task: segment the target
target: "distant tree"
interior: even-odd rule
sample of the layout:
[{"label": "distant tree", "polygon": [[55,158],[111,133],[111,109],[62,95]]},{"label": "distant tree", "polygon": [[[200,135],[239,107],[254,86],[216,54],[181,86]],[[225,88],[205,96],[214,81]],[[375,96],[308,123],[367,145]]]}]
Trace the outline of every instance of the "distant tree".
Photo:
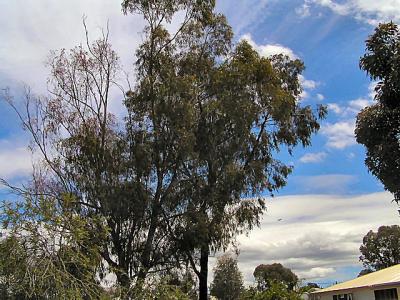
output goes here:
[{"label": "distant tree", "polygon": [[317,283],[310,282],[308,283],[307,283],[306,287],[307,285],[307,287],[315,289],[316,288],[320,288],[320,287]]},{"label": "distant tree", "polygon": [[310,282],[305,285],[301,286],[298,290],[301,294],[306,293],[307,293],[316,289],[318,289],[321,287],[316,283],[314,283]]},{"label": "distant tree", "polygon": [[288,290],[292,290],[298,282],[298,277],[288,268],[286,268],[279,263],[275,263],[267,265],[262,264],[257,266],[253,274],[256,280],[259,290],[265,290],[269,288],[273,282],[277,282],[285,285]]},{"label": "distant tree", "polygon": [[374,272],[373,270],[369,269],[364,269],[360,271],[358,275],[358,277],[360,277]]},{"label": "distant tree", "polygon": [[210,290],[211,294],[219,299],[224,300],[236,300],[240,298],[241,293],[244,289],[243,282],[243,278],[237,264],[237,259],[229,255],[224,255],[218,258],[217,263],[214,269],[214,278]]},{"label": "distant tree", "polygon": [[400,83],[400,61],[399,57],[400,47],[400,32],[398,26],[391,22],[390,23],[380,24],[375,30],[374,34],[370,36],[366,42],[366,53],[360,60],[360,68],[368,73],[371,79],[378,82],[375,89],[376,93],[375,99],[376,103],[363,109],[357,116],[357,122],[355,131],[357,142],[364,145],[367,151],[365,162],[368,168],[383,184],[387,190],[393,193],[397,202],[400,200]]},{"label": "distant tree", "polygon": [[301,300],[301,292],[298,291],[288,290],[286,284],[279,282],[275,281],[270,284],[268,289],[264,291],[258,291],[254,289],[250,288],[244,291],[240,300]]},{"label": "distant tree", "polygon": [[400,226],[396,225],[390,226],[380,226],[377,232],[370,231],[363,237],[363,243],[360,248],[361,255],[360,258],[366,268],[374,271],[386,268],[400,263]]},{"label": "distant tree", "polygon": [[288,290],[286,284],[282,282],[279,282],[276,281],[272,282],[267,290],[261,293],[254,299],[259,300],[301,300],[301,295],[297,292],[292,290]]}]

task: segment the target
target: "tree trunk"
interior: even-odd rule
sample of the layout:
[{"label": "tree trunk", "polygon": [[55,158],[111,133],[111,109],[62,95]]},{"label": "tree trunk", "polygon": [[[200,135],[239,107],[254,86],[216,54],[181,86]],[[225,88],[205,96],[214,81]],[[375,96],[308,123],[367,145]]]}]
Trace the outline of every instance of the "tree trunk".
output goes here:
[{"label": "tree trunk", "polygon": [[208,245],[204,245],[206,246],[202,246],[201,251],[200,262],[200,266],[199,287],[199,300],[207,300],[208,298],[208,288],[207,284],[208,274],[208,263],[209,249]]},{"label": "tree trunk", "polygon": [[153,249],[153,243],[157,228],[157,218],[159,210],[158,201],[154,206],[149,229],[147,234],[147,238],[143,252],[141,258],[141,263],[142,265],[138,273],[136,285],[136,289],[140,291],[143,286],[143,284],[148,274],[150,267],[150,260]]},{"label": "tree trunk", "polygon": [[122,286],[123,289],[129,290],[131,282],[131,281],[127,273],[123,272],[117,272],[117,275],[116,273],[118,283]]}]

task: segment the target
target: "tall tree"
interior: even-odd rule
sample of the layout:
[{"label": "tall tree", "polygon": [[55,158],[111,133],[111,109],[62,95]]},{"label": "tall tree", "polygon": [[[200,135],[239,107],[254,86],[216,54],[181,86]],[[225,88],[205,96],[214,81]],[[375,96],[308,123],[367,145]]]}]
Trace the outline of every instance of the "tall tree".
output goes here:
[{"label": "tall tree", "polygon": [[387,190],[393,193],[396,201],[400,201],[400,76],[398,71],[400,67],[400,60],[398,54],[400,50],[400,34],[398,26],[392,22],[390,23],[380,24],[375,30],[374,34],[370,36],[366,42],[366,53],[360,60],[360,66],[377,84],[375,89],[376,93],[375,99],[376,103],[366,108],[359,113],[357,117],[357,124],[355,132],[358,143],[363,144],[366,148],[367,152],[365,162],[368,168],[383,184]]},{"label": "tall tree", "polygon": [[253,274],[256,280],[258,288],[261,290],[266,290],[270,287],[273,282],[279,283],[285,285],[288,290],[293,290],[298,282],[298,277],[288,268],[286,268],[279,263],[275,263],[267,265],[262,264],[256,267]]},{"label": "tall tree", "polygon": [[380,226],[377,232],[370,231],[363,237],[363,243],[360,247],[361,254],[360,259],[368,270],[374,271],[386,268],[400,263],[400,226],[396,225],[390,226]]},{"label": "tall tree", "polygon": [[[212,12],[214,1],[123,1],[124,12],[139,12],[148,23],[144,32],[146,37],[144,42],[137,51],[137,86],[127,93],[128,97],[125,102],[128,110],[127,131],[134,164],[143,165],[142,171],[138,173],[140,182],[144,183],[149,193],[149,226],[146,235],[146,242],[141,261],[142,266],[138,279],[144,279],[155,258],[162,259],[165,255],[151,256],[153,250],[158,251],[159,239],[166,238],[172,243],[175,249],[179,246],[174,236],[188,205],[192,200],[187,194],[193,184],[187,170],[195,166],[197,153],[193,150],[196,143],[195,130],[198,124],[199,98],[202,92],[196,77],[199,72],[206,73],[218,55],[226,54],[225,39],[230,37],[230,31],[219,22],[215,22]],[[177,11],[183,11],[184,19],[176,32],[170,33],[165,27],[165,22],[170,22]],[[198,43],[208,35],[213,42],[206,38],[203,44],[202,55]],[[210,27],[210,34],[206,33],[197,28]],[[164,235],[163,228],[168,228],[170,234]],[[200,58],[210,56],[207,60]]]},{"label": "tall tree", "polygon": [[[93,43],[74,48],[69,52],[65,50],[53,52],[49,61],[51,72],[49,83],[50,95],[39,97],[27,92],[24,111],[19,110],[13,102],[11,95],[5,95],[6,99],[19,115],[25,129],[31,134],[34,148],[41,156],[41,160],[36,163],[36,170],[32,180],[34,189],[13,189],[26,198],[48,199],[54,201],[53,205],[63,212],[66,207],[89,224],[86,232],[98,247],[98,252],[101,256],[101,262],[106,272],[114,272],[119,283],[128,294],[134,280],[141,282],[152,268],[159,267],[168,268],[172,253],[158,223],[161,213],[154,214],[154,198],[165,197],[165,193],[152,194],[154,185],[153,173],[149,174],[148,154],[146,141],[142,143],[131,143],[132,139],[109,111],[111,92],[120,91],[121,86],[117,81],[119,74],[119,60],[108,41],[108,33],[101,38]],[[14,213],[21,214],[21,222],[26,223],[24,216],[29,210],[16,208]],[[124,98],[124,91],[119,94]],[[15,226],[12,222],[6,224]],[[108,234],[104,236],[104,229]],[[153,229],[157,226],[157,232]]]},{"label": "tall tree", "polygon": [[[36,252],[49,254],[47,263],[61,273],[66,270],[66,264],[57,260],[65,254],[70,261],[90,260],[89,255],[97,259],[100,266],[105,266],[102,262],[107,261],[108,265],[117,275],[120,281],[120,276],[126,269],[120,254],[127,232],[121,233],[120,224],[115,221],[123,219],[121,207],[128,207],[120,196],[127,192],[114,184],[124,175],[120,157],[124,145],[117,130],[114,116],[108,112],[110,95],[113,89],[119,89],[116,79],[119,69],[118,58],[108,42],[108,33],[104,32],[103,37],[91,44],[88,39],[86,47],[82,45],[68,51],[64,50],[51,52],[48,63],[51,73],[49,80],[49,94],[42,96],[35,95],[26,89],[24,106],[21,110],[8,91],[2,97],[14,108],[22,123],[24,129],[30,133],[32,139],[31,148],[38,160],[34,162],[34,171],[29,185],[18,188],[9,186],[20,196],[14,206],[7,206],[8,212],[1,221],[19,241],[32,240],[24,245],[36,245],[39,249],[35,252],[27,251],[29,262],[36,261]],[[80,240],[84,237],[94,247],[93,252],[87,252],[87,246]],[[77,263],[75,267],[71,266],[79,280],[81,266]],[[115,191],[120,194],[117,198],[122,200],[117,204],[111,194]],[[49,267],[34,265],[33,269],[47,271]],[[32,286],[47,284],[37,280]],[[112,233],[119,232],[114,236],[107,235],[109,228]],[[100,271],[97,267],[93,275]],[[87,256],[78,257],[86,252]],[[54,253],[55,249],[63,252]],[[66,280],[60,280],[61,285]],[[53,250],[48,251],[47,246]]]},{"label": "tall tree", "polygon": [[[134,283],[140,289],[149,273],[181,267],[181,262],[190,263],[199,280],[200,299],[207,299],[208,259],[210,252],[225,248],[233,241],[236,235],[257,225],[265,208],[265,203],[259,196],[266,190],[272,193],[284,185],[292,168],[275,158],[275,154],[284,148],[291,152],[296,145],[309,146],[312,134],[319,130],[318,119],[325,116],[326,111],[322,106],[316,112],[309,106],[302,107],[299,102],[301,87],[298,78],[304,68],[303,62],[280,55],[268,58],[262,57],[246,42],[232,43],[232,31],[224,16],[214,13],[215,1],[183,0],[125,0],[122,5],[125,12],[136,12],[141,14],[147,22],[144,32],[144,41],[137,51],[137,82],[123,99],[128,113],[123,127],[109,111],[110,90],[121,87],[117,82],[119,69],[118,58],[108,42],[107,33],[100,41],[68,51],[54,52],[51,61],[50,95],[46,97],[26,97],[26,117],[17,111],[43,159],[38,166],[40,176],[33,179],[42,188],[35,196],[41,197],[50,195],[56,206],[67,210],[85,220],[99,220],[88,224],[89,240],[98,245],[104,268],[116,274],[118,281],[128,292]],[[169,33],[167,26],[178,12],[183,19],[177,30]],[[104,230],[108,233],[105,238],[101,234]]]},{"label": "tall tree", "polygon": [[[291,168],[272,156],[283,147],[291,151],[297,144],[310,145],[311,135],[319,129],[318,118],[324,118],[325,108],[319,108],[317,116],[309,106],[301,107],[299,103],[301,88],[298,78],[304,68],[303,62],[280,55],[269,58],[261,57],[247,42],[232,45],[232,31],[223,15],[213,13],[214,1],[143,1],[125,0],[122,5],[125,11],[140,12],[148,23],[146,30],[146,40],[137,53],[138,87],[128,94],[127,104],[132,124],[142,124],[129,127],[135,132],[131,135],[147,136],[155,146],[151,161],[155,162],[153,174],[158,177],[161,191],[169,191],[172,187],[174,196],[179,205],[166,208],[163,201],[156,200],[153,209],[156,215],[163,214],[170,234],[182,256],[187,257],[199,279],[200,299],[207,298],[208,257],[211,251],[226,247],[236,235],[257,225],[265,207],[264,201],[258,196],[267,189],[271,193],[284,185]],[[184,10],[185,18],[176,32],[169,33],[163,25],[179,10]],[[251,196],[253,200],[242,201],[243,196]],[[165,147],[165,154],[158,153]]]},{"label": "tall tree", "polygon": [[[269,58],[260,57],[245,41],[235,47],[228,61],[215,67],[215,72],[209,71],[209,91],[204,93],[212,97],[202,103],[197,136],[198,167],[192,169],[192,175],[197,181],[191,197],[196,217],[192,217],[185,223],[197,230],[196,239],[197,247],[200,251],[200,283],[206,283],[208,256],[210,252],[226,247],[237,234],[250,229],[257,224],[265,208],[264,200],[258,196],[266,190],[271,193],[285,185],[287,176],[291,173],[291,168],[272,156],[284,145],[290,149],[301,142],[304,146],[309,145],[311,134],[319,129],[319,125],[310,107],[300,108],[297,99],[301,89],[297,78],[303,68],[301,61],[293,61],[282,55]],[[241,199],[245,195],[251,199],[245,200]],[[325,113],[321,110],[321,118]]]},{"label": "tall tree", "polygon": [[244,288],[243,283],[243,277],[238,267],[237,263],[237,259],[228,254],[225,254],[217,259],[217,263],[214,269],[214,276],[213,280],[211,284],[210,294],[214,296],[218,299],[225,300],[236,300],[240,299],[240,295]]}]

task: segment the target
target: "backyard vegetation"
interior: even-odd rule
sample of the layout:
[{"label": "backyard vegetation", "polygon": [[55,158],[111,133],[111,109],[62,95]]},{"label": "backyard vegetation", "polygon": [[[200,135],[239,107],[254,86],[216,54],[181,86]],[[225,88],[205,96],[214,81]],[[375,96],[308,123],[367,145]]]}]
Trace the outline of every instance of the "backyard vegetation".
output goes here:
[{"label": "backyard vegetation", "polygon": [[[3,184],[17,195],[17,200],[3,200],[1,220],[6,233],[0,244],[0,287],[4,299],[206,299],[210,293],[220,299],[298,299],[307,288],[299,289],[297,275],[280,264],[260,265],[255,270],[256,286],[246,289],[235,258],[226,255],[219,259],[210,292],[208,288],[208,261],[210,254],[227,250],[239,234],[248,232],[258,225],[267,208],[263,195],[267,192],[273,194],[285,185],[292,168],[287,161],[278,160],[278,151],[292,152],[295,146],[307,147],[327,113],[325,106],[310,107],[299,102],[303,88],[299,79],[305,67],[302,62],[282,54],[264,58],[246,41],[233,42],[233,32],[224,16],[215,12],[214,0],[124,0],[121,8],[125,14],[138,14],[147,22],[143,32],[143,42],[136,51],[135,83],[125,90],[119,80],[123,73],[117,53],[113,49],[106,31],[100,40],[91,42],[87,31],[87,44],[70,49],[51,52],[48,64],[51,74],[48,94],[37,95],[26,89],[23,107],[14,101],[12,91],[6,90],[2,97],[13,108],[32,140],[31,150],[35,153],[34,171],[27,185],[15,186],[2,179]],[[367,55],[360,64],[375,78],[383,81],[376,87],[382,103],[366,109],[359,116],[357,137],[368,149],[368,165],[388,156],[369,148],[364,120],[379,116],[398,113],[398,105],[390,100],[389,87],[397,88],[395,74],[385,78],[386,68],[375,75],[376,62]],[[110,97],[117,92],[126,109],[125,119],[119,119],[110,113]],[[385,178],[387,170],[378,167],[379,171],[372,170],[398,198],[398,186]],[[397,38],[395,46],[399,47],[397,27],[392,24],[379,26],[376,35],[385,30]],[[178,12],[183,18],[175,32],[167,28]],[[373,36],[368,45],[370,53],[375,51]]]}]

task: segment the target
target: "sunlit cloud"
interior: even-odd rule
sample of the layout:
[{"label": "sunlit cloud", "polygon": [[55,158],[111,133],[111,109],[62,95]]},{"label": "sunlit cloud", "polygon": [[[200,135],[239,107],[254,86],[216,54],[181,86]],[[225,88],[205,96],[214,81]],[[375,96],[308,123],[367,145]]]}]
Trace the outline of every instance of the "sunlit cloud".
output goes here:
[{"label": "sunlit cloud", "polygon": [[[346,278],[337,271],[341,268],[351,266],[361,269],[362,265],[359,261],[359,249],[364,235],[370,230],[375,230],[382,225],[390,225],[399,223],[395,204],[391,203],[392,195],[386,192],[363,195],[352,196],[326,195],[297,195],[274,198],[267,201],[268,212],[266,213],[259,229],[256,229],[247,236],[240,236],[238,240],[240,249],[239,266],[244,275],[247,284],[253,284],[254,280],[252,273],[257,265],[278,262],[293,269],[296,274],[305,281],[332,280],[345,280],[357,275],[348,273]],[[325,178],[328,186],[331,179]]]},{"label": "sunlit cloud", "polygon": [[398,22],[400,19],[400,1],[398,0],[381,1],[367,0],[347,0],[343,1],[333,0],[305,0],[303,4],[299,7],[297,9],[299,15],[310,15],[311,6],[314,5],[327,8],[336,14],[344,16],[351,16],[358,20],[375,26],[380,22],[385,22],[393,20]]},{"label": "sunlit cloud", "polygon": [[319,163],[323,161],[327,156],[327,153],[325,152],[319,152],[317,153],[308,153],[302,156],[299,160],[300,162],[305,163]]},{"label": "sunlit cloud", "polygon": [[349,120],[347,121],[342,121],[335,123],[328,123],[324,125],[321,129],[321,133],[326,136],[328,140],[326,144],[328,148],[343,149],[356,144],[354,132],[355,128],[355,120]]}]

